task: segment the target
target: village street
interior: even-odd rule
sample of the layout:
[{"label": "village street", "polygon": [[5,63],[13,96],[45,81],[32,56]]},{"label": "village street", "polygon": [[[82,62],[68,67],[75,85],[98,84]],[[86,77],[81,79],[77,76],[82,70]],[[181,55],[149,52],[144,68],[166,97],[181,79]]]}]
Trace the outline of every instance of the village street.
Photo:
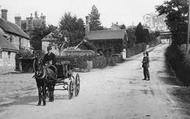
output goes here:
[{"label": "village street", "polygon": [[142,54],[137,55],[130,58],[125,62],[118,65],[114,67],[108,67],[104,69],[95,69],[90,72],[86,73],[80,73],[81,81],[81,88],[79,96],[74,98],[70,100],[67,97],[67,91],[55,90],[55,100],[53,103],[48,101],[46,106],[36,106],[37,102],[37,90],[34,79],[32,79],[32,74],[12,74],[4,75],[0,76],[0,102],[1,106],[0,111],[0,119],[189,119],[190,117],[185,111],[187,107],[181,107],[184,105],[189,105],[187,104],[182,104],[178,98],[171,92],[175,89],[180,87],[179,85],[175,85],[171,83],[167,83],[167,80],[175,79],[167,74],[164,64],[164,52],[167,45],[158,45],[150,54],[150,69],[151,81],[146,81],[142,80],[143,76],[141,65],[142,58]]}]

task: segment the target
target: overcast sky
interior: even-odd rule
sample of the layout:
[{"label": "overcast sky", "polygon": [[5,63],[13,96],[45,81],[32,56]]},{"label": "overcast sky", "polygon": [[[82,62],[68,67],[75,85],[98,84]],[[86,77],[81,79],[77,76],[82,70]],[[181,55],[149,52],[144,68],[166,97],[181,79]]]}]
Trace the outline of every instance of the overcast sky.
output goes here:
[{"label": "overcast sky", "polygon": [[120,24],[124,24],[127,26],[132,24],[136,25],[139,21],[142,21],[142,18],[145,14],[150,13],[154,13],[155,11],[155,6],[158,5],[162,4],[164,0],[1,0],[0,4],[1,6],[0,10],[1,9],[8,9],[8,20],[14,22],[14,17],[19,15],[20,16],[24,19],[29,16],[36,11],[40,14],[42,13],[46,16],[47,24],[52,24],[57,26],[60,19],[64,14],[66,12],[71,12],[71,14],[81,18],[85,21],[85,16],[89,14],[91,10],[93,4],[96,6],[99,11],[100,15],[100,20],[103,26],[110,27],[113,21],[114,23],[118,22]]}]

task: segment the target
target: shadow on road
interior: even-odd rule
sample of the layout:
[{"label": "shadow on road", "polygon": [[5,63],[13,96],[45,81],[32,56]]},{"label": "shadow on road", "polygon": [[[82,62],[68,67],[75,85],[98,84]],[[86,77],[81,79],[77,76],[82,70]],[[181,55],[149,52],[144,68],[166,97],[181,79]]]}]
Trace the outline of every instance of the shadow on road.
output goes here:
[{"label": "shadow on road", "polygon": [[173,94],[174,100],[176,100],[178,107],[181,107],[177,109],[179,110],[179,111],[185,115],[190,115],[190,110],[189,112],[190,106],[190,87],[187,87],[183,85],[183,83],[178,80],[177,79],[173,74],[170,73],[172,72],[163,71],[163,72],[161,71],[157,73],[159,74],[163,74],[161,73],[167,72],[167,76],[160,76],[160,80],[164,82],[164,83],[168,85],[168,91],[172,96]]}]

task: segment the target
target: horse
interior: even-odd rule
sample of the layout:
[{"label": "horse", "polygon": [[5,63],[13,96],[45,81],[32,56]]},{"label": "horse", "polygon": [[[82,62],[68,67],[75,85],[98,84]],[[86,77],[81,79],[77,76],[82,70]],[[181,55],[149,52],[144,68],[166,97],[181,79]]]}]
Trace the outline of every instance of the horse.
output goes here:
[{"label": "horse", "polygon": [[47,93],[49,97],[49,101],[52,102],[54,101],[54,88],[56,83],[57,75],[57,69],[54,65],[50,65],[44,66],[42,63],[42,59],[37,57],[34,58],[33,66],[34,72],[34,76],[33,76],[36,80],[36,82],[38,90],[38,98],[39,96],[38,104],[36,105],[41,105],[41,101],[43,101],[43,105],[46,105],[46,99]]}]

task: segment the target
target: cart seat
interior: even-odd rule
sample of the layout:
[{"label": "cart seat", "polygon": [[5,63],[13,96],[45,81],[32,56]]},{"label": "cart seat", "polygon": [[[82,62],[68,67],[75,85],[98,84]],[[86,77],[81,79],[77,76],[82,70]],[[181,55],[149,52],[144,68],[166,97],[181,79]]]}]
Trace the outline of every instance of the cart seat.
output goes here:
[{"label": "cart seat", "polygon": [[56,64],[57,72],[57,77],[59,78],[63,78],[61,79],[66,78],[68,77],[68,73],[71,67],[70,66],[70,62],[68,61],[63,61],[65,62],[58,63]]}]

